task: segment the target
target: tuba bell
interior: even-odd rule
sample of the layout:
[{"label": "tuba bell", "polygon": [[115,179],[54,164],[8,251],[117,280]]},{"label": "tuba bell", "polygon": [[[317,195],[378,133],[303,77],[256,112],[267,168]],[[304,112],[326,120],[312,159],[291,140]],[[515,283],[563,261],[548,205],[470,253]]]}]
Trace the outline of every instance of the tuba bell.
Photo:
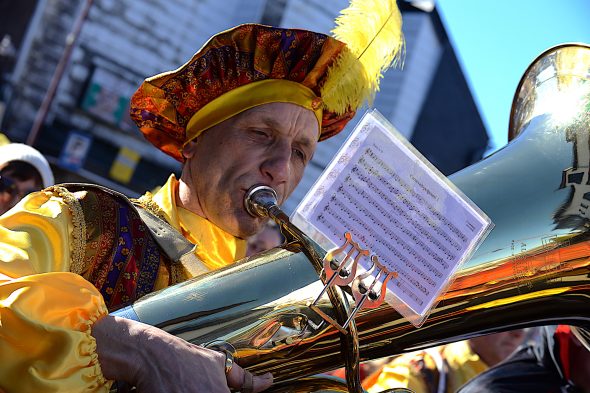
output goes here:
[{"label": "tuba bell", "polygon": [[[223,341],[235,347],[234,360],[254,373],[272,372],[275,379],[274,391],[312,391],[324,389],[361,391],[354,373],[357,362],[426,348],[490,333],[526,327],[560,323],[575,326],[579,337],[588,337],[590,323],[590,46],[582,44],[565,44],[547,50],[530,65],[522,78],[514,98],[510,124],[510,143],[487,158],[451,176],[450,180],[491,218],[495,227],[470,260],[465,262],[422,326],[418,329],[387,304],[359,311],[347,334],[342,334],[308,306],[323,288],[321,262],[326,252],[290,223],[288,217],[265,198],[266,214],[278,221],[288,241],[283,246],[245,259],[225,268],[144,297],[122,312],[196,344]],[[336,288],[317,305],[324,312],[341,322],[353,304],[342,288]],[[347,386],[340,386],[311,376],[346,365],[351,375],[347,376]]]}]

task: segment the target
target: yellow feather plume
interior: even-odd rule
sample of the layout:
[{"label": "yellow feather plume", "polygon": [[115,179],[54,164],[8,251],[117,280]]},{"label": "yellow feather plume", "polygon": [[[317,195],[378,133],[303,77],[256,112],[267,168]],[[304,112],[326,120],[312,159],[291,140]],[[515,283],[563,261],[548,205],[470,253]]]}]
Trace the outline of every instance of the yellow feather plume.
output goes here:
[{"label": "yellow feather plume", "polygon": [[347,47],[329,70],[324,84],[321,90],[322,99],[326,108],[339,114],[346,112],[350,108],[356,109],[365,101],[372,102],[374,95],[379,89],[379,83],[385,70],[392,66],[401,63],[404,45],[401,14],[394,0],[351,0],[349,7],[341,11],[340,15],[336,20],[336,26],[332,33],[335,38],[345,43]]}]

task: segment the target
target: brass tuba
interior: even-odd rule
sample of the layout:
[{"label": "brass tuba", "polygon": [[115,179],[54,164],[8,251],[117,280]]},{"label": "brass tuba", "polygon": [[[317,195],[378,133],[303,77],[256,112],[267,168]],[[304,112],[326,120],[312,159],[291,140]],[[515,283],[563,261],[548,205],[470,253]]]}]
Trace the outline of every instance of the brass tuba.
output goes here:
[{"label": "brass tuba", "polygon": [[[310,376],[346,365],[353,371],[357,362],[425,348],[495,332],[531,326],[562,323],[579,327],[576,332],[583,338],[590,323],[590,47],[582,44],[568,44],[551,48],[538,57],[524,74],[514,99],[510,127],[511,143],[489,157],[451,176],[451,180],[495,222],[495,228],[470,260],[465,263],[422,327],[416,328],[387,304],[374,309],[361,310],[346,335],[341,333],[308,307],[322,289],[320,262],[326,252],[290,224],[282,211],[272,211],[270,215],[279,220],[289,241],[284,246],[243,260],[233,265],[145,297],[131,306],[134,317],[197,344],[222,340],[234,346],[236,362],[256,373],[271,371],[275,378],[274,391],[308,391],[330,388],[345,390]],[[339,288],[320,302],[321,310],[339,321],[351,307],[350,298]],[[354,392],[360,389],[351,375],[347,388]]]}]

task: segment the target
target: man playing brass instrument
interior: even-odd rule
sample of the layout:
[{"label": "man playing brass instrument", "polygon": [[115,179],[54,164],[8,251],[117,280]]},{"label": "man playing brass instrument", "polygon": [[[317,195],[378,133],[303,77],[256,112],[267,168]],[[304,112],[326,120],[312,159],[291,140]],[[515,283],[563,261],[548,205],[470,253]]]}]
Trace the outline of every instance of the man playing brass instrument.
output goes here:
[{"label": "man playing brass instrument", "polygon": [[[139,392],[228,392],[228,386],[246,392],[259,392],[271,385],[271,374],[255,377],[228,361],[225,354],[187,343],[156,328],[107,314],[147,294],[229,264],[245,256],[246,239],[261,229],[266,221],[249,216],[243,206],[243,197],[250,187],[262,184],[275,188],[280,203],[295,189],[319,142],[340,132],[364,100],[373,93],[378,84],[359,59],[362,49],[356,50],[348,41],[309,31],[277,28],[252,24],[239,26],[214,36],[191,60],[177,70],[146,79],[131,99],[131,115],[146,138],[159,149],[184,163],[180,178],[171,177],[156,195],[147,194],[133,202],[108,189],[87,185],[62,185],[29,195],[0,219],[0,389],[9,392],[107,392],[115,379],[137,387]],[[195,245],[196,259],[172,258],[160,241],[150,234],[149,224],[142,220],[141,208],[164,221]],[[379,55],[379,73],[391,63],[402,45],[400,16],[394,1],[381,1],[382,12],[389,12],[395,40],[390,40],[388,56]]]}]

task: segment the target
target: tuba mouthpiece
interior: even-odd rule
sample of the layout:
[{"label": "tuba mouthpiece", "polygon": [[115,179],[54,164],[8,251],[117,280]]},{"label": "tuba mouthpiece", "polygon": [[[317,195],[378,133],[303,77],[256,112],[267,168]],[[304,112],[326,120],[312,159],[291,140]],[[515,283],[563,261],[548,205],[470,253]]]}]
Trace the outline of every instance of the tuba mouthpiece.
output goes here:
[{"label": "tuba mouthpiece", "polygon": [[244,201],[244,205],[247,212],[254,217],[270,217],[269,211],[278,204],[276,191],[268,186],[261,185],[252,187],[246,194]]}]

